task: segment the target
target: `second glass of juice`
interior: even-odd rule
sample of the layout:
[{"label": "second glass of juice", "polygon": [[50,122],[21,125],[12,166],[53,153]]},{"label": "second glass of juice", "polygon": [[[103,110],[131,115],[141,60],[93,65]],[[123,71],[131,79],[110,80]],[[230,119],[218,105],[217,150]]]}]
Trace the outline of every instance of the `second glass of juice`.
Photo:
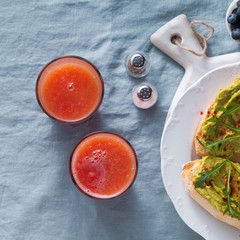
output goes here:
[{"label": "second glass of juice", "polygon": [[118,134],[106,132],[96,132],[87,136],[78,143],[71,155],[69,168],[71,177],[77,188],[86,195],[93,198],[102,200],[111,199],[118,197],[127,191],[133,183],[137,175],[138,165],[137,157],[135,151],[129,142]]},{"label": "second glass of juice", "polygon": [[54,119],[64,123],[77,123],[82,122],[90,118],[98,109],[102,101],[104,93],[104,85],[102,77],[97,68],[89,61],[83,58],[75,56],[63,56],[52,61],[43,68],[38,77],[36,87],[36,94],[38,102],[43,111],[49,116]]}]

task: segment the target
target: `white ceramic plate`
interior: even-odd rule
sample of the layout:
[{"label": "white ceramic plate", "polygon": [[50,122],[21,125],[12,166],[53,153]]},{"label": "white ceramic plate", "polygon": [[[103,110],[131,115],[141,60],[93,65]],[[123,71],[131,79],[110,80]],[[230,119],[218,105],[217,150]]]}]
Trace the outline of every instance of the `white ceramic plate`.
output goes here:
[{"label": "white ceramic plate", "polygon": [[195,202],[185,191],[182,179],[182,166],[189,161],[198,159],[194,149],[193,142],[195,132],[202,116],[200,113],[206,110],[211,101],[213,101],[220,89],[225,87],[236,78],[234,76],[240,76],[240,63],[237,63],[219,68],[205,75],[196,83],[184,93],[170,115],[163,131],[161,146],[161,168],[163,181],[168,194],[172,201],[179,215],[187,225],[206,239],[217,240],[236,239],[240,239],[240,230],[230,226],[214,218],[204,209]]}]

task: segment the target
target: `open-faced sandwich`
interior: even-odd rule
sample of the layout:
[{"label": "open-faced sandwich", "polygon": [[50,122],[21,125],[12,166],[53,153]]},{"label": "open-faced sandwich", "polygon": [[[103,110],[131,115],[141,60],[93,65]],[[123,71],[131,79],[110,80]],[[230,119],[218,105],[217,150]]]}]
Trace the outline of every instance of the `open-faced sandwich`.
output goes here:
[{"label": "open-faced sandwich", "polygon": [[234,226],[240,229],[240,142],[240,78],[237,78],[225,88],[220,90],[214,101],[210,105],[206,112],[205,112],[197,130],[194,141],[197,154],[203,158],[201,159],[189,162],[183,166],[183,171],[182,173],[185,187],[190,196],[215,217],[222,221]]},{"label": "open-faced sandwich", "polygon": [[225,88],[220,90],[214,101],[212,102],[207,110],[204,114],[197,130],[195,140],[195,148],[198,155],[202,157],[207,155],[214,156],[228,157],[231,156],[231,160],[235,159],[237,160],[240,155],[240,78],[237,78],[230,84]]}]

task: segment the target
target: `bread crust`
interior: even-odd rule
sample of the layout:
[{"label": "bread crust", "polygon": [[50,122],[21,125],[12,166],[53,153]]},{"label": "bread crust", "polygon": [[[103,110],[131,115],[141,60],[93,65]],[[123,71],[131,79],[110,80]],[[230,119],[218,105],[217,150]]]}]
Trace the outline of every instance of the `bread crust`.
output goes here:
[{"label": "bread crust", "polygon": [[193,180],[192,180],[195,173],[201,166],[201,160],[197,159],[199,160],[192,161],[185,164],[182,168],[182,175],[185,188],[189,195],[200,205],[206,210],[213,216],[219,220],[224,222],[237,228],[240,229],[240,222],[237,218],[233,218],[227,214],[223,215],[223,213],[213,206],[212,206],[208,200],[199,194],[196,190],[194,186]]},{"label": "bread crust", "polygon": [[208,107],[206,111],[205,111],[201,120],[198,126],[195,136],[194,140],[195,148],[197,154],[202,157],[209,155],[206,152],[204,147],[198,142],[197,138],[201,139],[200,138],[202,133],[202,128],[203,124],[205,121],[207,117],[207,114],[209,110],[215,102],[214,100]]}]

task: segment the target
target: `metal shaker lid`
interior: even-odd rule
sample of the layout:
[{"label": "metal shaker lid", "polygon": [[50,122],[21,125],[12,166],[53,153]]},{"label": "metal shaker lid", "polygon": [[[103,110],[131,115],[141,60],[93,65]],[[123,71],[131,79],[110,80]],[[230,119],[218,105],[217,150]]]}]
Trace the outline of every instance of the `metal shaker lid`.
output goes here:
[{"label": "metal shaker lid", "polygon": [[139,51],[135,51],[127,56],[125,64],[127,71],[131,76],[138,78],[145,76],[149,72],[150,68],[150,60],[146,53]]},{"label": "metal shaker lid", "polygon": [[134,87],[132,97],[134,104],[138,107],[143,109],[147,109],[153,106],[156,102],[158,97],[157,92],[154,86],[148,83],[144,82]]},{"label": "metal shaker lid", "polygon": [[150,100],[152,96],[153,89],[148,85],[142,84],[142,86],[141,84],[137,90],[137,95],[139,98],[141,100],[145,102]]}]

